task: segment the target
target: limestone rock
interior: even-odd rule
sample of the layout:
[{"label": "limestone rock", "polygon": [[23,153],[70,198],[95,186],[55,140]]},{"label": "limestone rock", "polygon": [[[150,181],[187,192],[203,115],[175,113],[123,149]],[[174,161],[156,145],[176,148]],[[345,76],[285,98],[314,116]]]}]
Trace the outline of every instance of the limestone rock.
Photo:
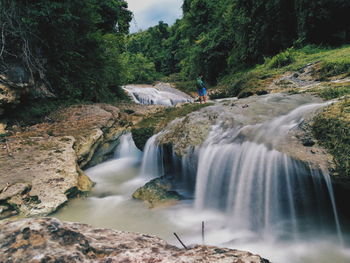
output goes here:
[{"label": "limestone rock", "polygon": [[82,172],[81,168],[86,167],[92,158],[94,164],[104,160],[114,152],[118,137],[129,127],[119,124],[140,121],[143,115],[160,108],[149,107],[150,110],[144,109],[138,113],[137,119],[131,120],[129,114],[122,114],[120,110],[114,106],[103,104],[96,104],[92,105],[78,105],[59,110],[46,118],[48,122],[35,125],[25,129],[18,127],[12,128],[5,140],[0,140],[0,191],[1,201],[0,205],[5,207],[0,210],[0,219],[19,213],[26,216],[43,215],[48,215],[67,202],[68,198],[82,192],[90,191],[93,185],[92,181]]},{"label": "limestone rock", "polygon": [[[0,122],[0,135],[3,134],[7,133],[6,132],[6,128],[8,126],[4,123]],[[1,111],[0,114],[1,116]]]},{"label": "limestone rock", "polygon": [[[319,103],[323,101],[320,98],[310,94],[292,94],[275,93],[264,96],[253,96],[242,99],[226,99],[215,102],[215,105],[204,108],[199,111],[190,113],[185,117],[171,122],[157,138],[160,145],[167,146],[174,150],[179,157],[187,156],[204,144],[208,136],[214,138],[219,137],[230,129],[233,134],[227,134],[227,140],[230,141],[230,136],[239,140],[257,141],[257,125],[267,122],[289,113],[298,105],[304,105],[307,103]],[[283,140],[276,137],[274,133],[261,134],[269,140],[276,142],[275,149],[286,154],[292,158],[310,164],[312,168],[326,170],[331,166],[331,156],[324,151],[312,138],[312,134],[306,127],[315,115],[315,112],[303,116],[304,121],[302,125],[282,135]],[[311,145],[313,150],[317,154],[313,154],[310,150]],[[236,131],[231,128],[236,127]]]},{"label": "limestone rock", "polygon": [[[41,137],[12,140],[8,140],[7,144],[10,149],[11,156],[9,156],[7,151],[0,151],[0,176],[1,174],[0,187],[1,191],[0,200],[15,208],[19,212],[25,215],[46,215],[51,213],[68,200],[66,195],[73,189],[78,189],[81,175],[76,164],[76,155],[72,145],[75,143],[74,137],[53,137],[45,138]],[[92,183],[89,186],[86,182],[80,190],[85,191],[90,190]]]},{"label": "limestone rock", "polygon": [[205,263],[268,263],[269,261],[264,259],[257,255],[247,252],[229,249],[206,246],[197,246],[186,250],[175,247],[156,237],[140,234],[104,229],[95,229],[85,224],[69,223],[65,223],[53,218],[38,218],[18,221],[9,221],[0,225],[0,239],[3,243],[0,247],[0,262],[26,263],[47,262],[68,262],[72,263],[77,262],[111,262],[120,263],[124,262],[135,263],[153,262],[164,263],[194,263],[198,262]]},{"label": "limestone rock", "polygon": [[155,208],[163,206],[168,206],[176,203],[181,200],[181,196],[176,192],[172,190],[172,186],[171,181],[164,177],[154,179],[149,182],[144,186],[136,190],[133,194],[133,198],[145,201],[149,206],[149,208]]}]

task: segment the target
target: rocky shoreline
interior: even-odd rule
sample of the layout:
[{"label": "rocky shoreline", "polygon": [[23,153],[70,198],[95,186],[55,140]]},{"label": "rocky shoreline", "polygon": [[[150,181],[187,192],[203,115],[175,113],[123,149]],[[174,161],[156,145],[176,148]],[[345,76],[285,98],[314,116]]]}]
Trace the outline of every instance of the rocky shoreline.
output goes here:
[{"label": "rocky shoreline", "polygon": [[44,262],[48,263],[53,262],[89,262],[142,263],[146,262],[171,263],[193,263],[197,262],[210,263],[268,263],[269,261],[251,253],[237,250],[207,246],[196,246],[185,249],[180,249],[167,243],[161,239],[153,236],[105,229],[96,229],[84,224],[62,222],[53,218],[39,218],[35,219],[28,219],[16,221],[12,221],[0,224],[0,240],[2,241],[0,247],[0,262],[17,263],[23,262],[30,263]]},{"label": "rocky shoreline", "polygon": [[146,115],[161,109],[157,106],[143,107],[134,104],[117,108],[113,106],[103,104],[73,106],[57,112],[48,117],[47,122],[21,129],[14,129],[4,138],[0,142],[0,219],[16,215],[33,216],[45,216],[55,211],[67,201],[69,197],[82,193],[90,191],[94,183],[82,172],[82,168],[102,162],[112,154],[120,136],[132,125],[140,120]]}]

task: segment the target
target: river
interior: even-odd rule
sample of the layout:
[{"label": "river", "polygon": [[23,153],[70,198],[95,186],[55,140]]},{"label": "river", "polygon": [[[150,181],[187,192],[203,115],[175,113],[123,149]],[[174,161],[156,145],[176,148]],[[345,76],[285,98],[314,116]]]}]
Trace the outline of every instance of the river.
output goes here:
[{"label": "river", "polygon": [[228,125],[219,117],[205,142],[191,152],[195,160],[195,169],[187,156],[181,159],[173,155],[179,165],[176,176],[178,181],[177,190],[187,197],[173,207],[149,210],[142,202],[132,199],[132,193],[152,178],[162,175],[168,163],[164,162],[162,148],[157,145],[160,134],[150,138],[143,154],[136,148],[130,134],[126,133],[121,139],[113,159],[84,171],[97,184],[88,197],[74,199],[54,215],[61,220],[88,223],[94,226],[156,235],[175,245],[180,246],[172,233],[177,233],[186,245],[202,243],[202,222],[205,223],[204,244],[221,246],[250,251],[259,254],[273,262],[285,263],[350,262],[349,236],[343,229],[338,216],[328,173],[295,160],[277,149],[279,142],[284,140],[284,135],[299,126],[306,113],[324,107],[326,103],[311,101],[299,96],[266,95],[260,98],[265,106],[274,110],[277,106],[281,109],[268,116],[261,111],[261,119],[253,124],[243,116],[233,116],[244,121]]}]

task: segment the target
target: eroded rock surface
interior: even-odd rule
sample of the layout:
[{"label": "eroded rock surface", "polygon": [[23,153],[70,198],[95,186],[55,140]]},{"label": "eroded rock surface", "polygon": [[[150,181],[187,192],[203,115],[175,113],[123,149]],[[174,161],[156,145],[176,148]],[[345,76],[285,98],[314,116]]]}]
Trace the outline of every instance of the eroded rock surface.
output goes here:
[{"label": "eroded rock surface", "polygon": [[[181,119],[178,119],[169,124],[165,130],[159,135],[158,140],[161,145],[170,145],[178,156],[184,156],[188,153],[191,154],[195,148],[205,144],[208,136],[212,137],[211,143],[215,143],[215,137],[217,137],[217,141],[225,142],[230,142],[234,137],[237,143],[244,140],[265,144],[289,155],[291,158],[307,162],[316,168],[326,169],[330,166],[331,158],[324,149],[319,146],[311,139],[310,129],[307,128],[317,110],[311,110],[300,116],[303,120],[301,125],[291,130],[287,128],[293,124],[293,110],[302,105],[321,104],[323,100],[310,94],[297,94],[293,95],[276,93],[263,96],[254,96],[243,99],[226,99],[217,101],[215,105],[207,107],[197,112],[194,112]],[[285,133],[279,134],[270,128],[274,125],[280,130],[286,129]],[[292,114],[290,118],[279,124],[282,117]]]},{"label": "eroded rock surface", "polygon": [[0,225],[0,262],[26,263],[47,262],[68,262],[72,263],[77,262],[91,262],[142,263],[148,262],[169,263],[194,263],[198,262],[207,263],[267,263],[269,262],[259,256],[247,252],[229,249],[205,246],[197,246],[186,250],[175,247],[156,237],[140,234],[104,229],[95,229],[85,224],[69,223],[64,223],[52,218],[42,218],[40,219],[29,219],[18,221],[7,222]]}]

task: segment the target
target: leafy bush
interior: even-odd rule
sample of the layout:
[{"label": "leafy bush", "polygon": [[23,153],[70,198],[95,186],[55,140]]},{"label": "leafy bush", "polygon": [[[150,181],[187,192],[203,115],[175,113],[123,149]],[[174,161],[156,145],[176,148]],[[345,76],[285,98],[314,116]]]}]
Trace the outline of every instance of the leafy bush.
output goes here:
[{"label": "leafy bush", "polygon": [[127,52],[122,55],[122,60],[124,70],[123,75],[123,82],[128,84],[135,83],[151,83],[160,78],[162,75],[156,72],[155,65],[151,60],[140,53],[134,54]]},{"label": "leafy bush", "polygon": [[289,49],[287,49],[287,50],[283,52],[278,54],[271,59],[268,64],[270,68],[280,68],[288,65],[294,62],[295,62],[295,55],[293,54],[293,50]]},{"label": "leafy bush", "polygon": [[321,67],[320,72],[324,77],[330,77],[335,76],[346,73],[350,75],[350,61],[345,59],[343,60],[332,62],[326,62],[322,63]]}]

